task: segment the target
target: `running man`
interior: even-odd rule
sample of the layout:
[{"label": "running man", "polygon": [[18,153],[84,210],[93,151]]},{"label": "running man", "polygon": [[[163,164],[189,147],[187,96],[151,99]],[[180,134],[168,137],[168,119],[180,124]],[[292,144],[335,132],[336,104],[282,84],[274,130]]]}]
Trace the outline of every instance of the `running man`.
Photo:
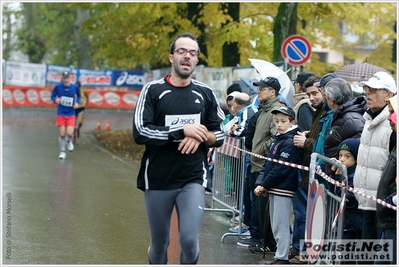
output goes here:
[{"label": "running man", "polygon": [[137,180],[137,187],[144,191],[144,197],[151,238],[148,254],[149,264],[167,264],[168,245],[170,241],[171,218],[174,208],[178,212],[179,238],[181,250],[180,259],[180,264],[197,264],[199,256],[199,236],[205,202],[205,188],[207,184],[207,155],[209,147],[218,147],[223,144],[224,136],[222,126],[224,114],[211,88],[205,84],[191,78],[198,61],[200,50],[196,37],[189,33],[178,35],[170,47],[169,60],[172,66],[172,73],[164,78],[150,82],[143,87],[136,106],[133,124],[133,135],[135,142],[146,146]]},{"label": "running man", "polygon": [[79,138],[80,136],[80,128],[82,127],[84,119],[85,111],[85,107],[87,104],[88,100],[88,96],[87,94],[81,86],[81,84],[79,80],[76,84],[78,86],[81,96],[81,102],[79,102],[79,105],[77,109],[75,110],[76,114],[76,126],[73,137],[73,141],[74,145],[76,142],[76,138]]},{"label": "running man", "polygon": [[[52,101],[58,104],[57,111],[56,121],[56,125],[59,129],[59,144],[60,150],[59,159],[66,159],[65,147],[67,143],[68,146],[68,150],[73,152],[74,146],[72,140],[74,132],[76,121],[76,117],[75,110],[78,106],[81,100],[81,96],[79,88],[76,84],[71,84],[70,79],[70,71],[63,71],[62,76],[61,83],[57,84],[54,88],[52,92],[51,97]],[[75,96],[77,97],[75,102]]]}]

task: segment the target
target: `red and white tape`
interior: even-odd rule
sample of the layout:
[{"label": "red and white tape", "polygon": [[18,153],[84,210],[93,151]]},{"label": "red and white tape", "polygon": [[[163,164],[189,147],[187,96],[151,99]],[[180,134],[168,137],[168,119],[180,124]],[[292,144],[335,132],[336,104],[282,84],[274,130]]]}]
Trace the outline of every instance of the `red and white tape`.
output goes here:
[{"label": "red and white tape", "polygon": [[[301,165],[274,159],[260,155],[254,153],[240,148],[229,144],[227,144],[238,150],[256,157],[264,159],[270,161],[275,162],[296,168],[308,171],[310,170],[310,168],[306,166]],[[383,206],[392,209],[396,211],[397,207],[388,203],[384,202],[383,200],[379,199],[374,196],[370,196],[350,187],[349,186],[347,190],[353,193],[361,196],[365,198],[370,199]],[[342,183],[335,180],[327,175],[323,172],[321,170],[319,165],[317,165],[316,168],[316,173],[326,180],[330,183],[336,185],[334,186],[342,187],[346,187],[345,183]]]}]

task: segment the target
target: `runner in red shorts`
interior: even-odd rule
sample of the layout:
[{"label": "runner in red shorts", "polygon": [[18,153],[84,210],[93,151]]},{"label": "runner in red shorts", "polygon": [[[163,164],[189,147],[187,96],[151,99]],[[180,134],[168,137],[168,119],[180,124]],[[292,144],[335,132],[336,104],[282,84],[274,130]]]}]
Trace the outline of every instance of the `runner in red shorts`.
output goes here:
[{"label": "runner in red shorts", "polygon": [[[68,150],[73,151],[74,147],[72,139],[74,132],[76,121],[76,117],[75,110],[78,106],[78,104],[81,100],[81,96],[79,88],[76,84],[71,84],[70,79],[70,72],[65,70],[62,74],[62,78],[61,83],[57,84],[53,89],[51,97],[52,101],[58,104],[57,111],[56,121],[56,125],[59,129],[59,144],[60,150],[59,159],[65,159],[66,155],[65,150],[66,143],[68,146]],[[75,95],[77,97],[75,100]]]}]

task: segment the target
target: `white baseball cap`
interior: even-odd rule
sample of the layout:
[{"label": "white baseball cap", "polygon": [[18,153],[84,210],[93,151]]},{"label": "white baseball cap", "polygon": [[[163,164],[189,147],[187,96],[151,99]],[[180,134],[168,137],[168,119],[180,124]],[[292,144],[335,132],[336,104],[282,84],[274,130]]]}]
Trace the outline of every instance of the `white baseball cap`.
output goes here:
[{"label": "white baseball cap", "polygon": [[359,87],[368,86],[375,89],[386,89],[396,94],[397,90],[396,85],[396,83],[394,79],[389,73],[385,72],[376,72],[376,73],[372,75],[370,79],[367,81],[363,81],[358,84]]}]

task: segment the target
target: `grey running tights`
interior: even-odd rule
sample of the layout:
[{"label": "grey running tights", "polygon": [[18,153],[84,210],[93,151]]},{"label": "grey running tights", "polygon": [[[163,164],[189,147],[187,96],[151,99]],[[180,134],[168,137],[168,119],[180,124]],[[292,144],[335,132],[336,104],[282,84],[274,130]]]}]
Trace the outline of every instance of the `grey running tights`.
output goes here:
[{"label": "grey running tights", "polygon": [[179,240],[181,249],[180,260],[180,264],[196,264],[199,256],[199,235],[205,202],[205,189],[201,184],[190,183],[180,189],[172,190],[145,190],[145,201],[147,216],[149,224],[151,239],[150,247],[148,253],[148,257],[150,264],[167,264],[168,259],[167,254],[170,239],[171,223],[171,218],[174,206],[176,208],[178,220]]}]

